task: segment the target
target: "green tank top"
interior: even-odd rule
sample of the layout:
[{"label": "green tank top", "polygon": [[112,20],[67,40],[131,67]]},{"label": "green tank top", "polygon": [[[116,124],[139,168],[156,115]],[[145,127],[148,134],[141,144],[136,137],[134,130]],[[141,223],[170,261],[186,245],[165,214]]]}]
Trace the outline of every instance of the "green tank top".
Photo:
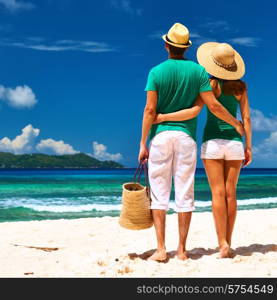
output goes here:
[{"label": "green tank top", "polygon": [[[242,141],[241,135],[236,131],[234,127],[220,119],[210,112],[210,111],[207,107],[207,119],[202,141],[203,143],[209,140],[214,139],[220,139]],[[217,99],[229,112],[231,114],[236,118],[238,105],[238,101],[235,96],[231,95],[227,95],[223,93],[222,89],[223,83],[222,81],[218,81],[221,88],[221,96]]]}]

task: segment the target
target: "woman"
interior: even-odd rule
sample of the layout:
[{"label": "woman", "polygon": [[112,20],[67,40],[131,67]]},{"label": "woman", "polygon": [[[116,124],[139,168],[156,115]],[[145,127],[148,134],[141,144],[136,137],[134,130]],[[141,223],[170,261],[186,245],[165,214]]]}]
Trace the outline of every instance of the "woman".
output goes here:
[{"label": "woman", "polygon": [[[203,136],[201,151],[201,155],[208,179],[212,194],[212,207],[219,247],[219,258],[226,258],[231,257],[231,244],[232,234],[235,222],[237,208],[236,193],[236,188],[240,171],[242,165],[246,166],[250,164],[252,160],[252,138],[250,114],[246,85],[240,78],[245,74],[244,63],[240,55],[229,44],[210,42],[202,45],[198,48],[197,55],[198,62],[202,65],[211,76],[210,83],[216,98],[234,117],[236,117],[238,104],[239,105],[245,132],[245,149],[243,149],[243,142],[241,137],[232,126],[219,119],[207,109],[207,120]],[[157,114],[156,123],[171,121],[177,121],[190,119],[196,117],[202,109],[203,105],[200,96],[196,101],[194,107],[169,114]]]}]

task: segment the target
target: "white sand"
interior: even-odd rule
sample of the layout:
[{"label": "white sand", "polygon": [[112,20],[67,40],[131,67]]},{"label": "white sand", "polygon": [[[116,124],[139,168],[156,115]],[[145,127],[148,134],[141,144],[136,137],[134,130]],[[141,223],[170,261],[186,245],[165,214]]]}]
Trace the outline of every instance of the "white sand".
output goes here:
[{"label": "white sand", "polygon": [[[218,259],[215,251],[217,244],[212,214],[207,212],[193,214],[187,245],[191,258],[186,261],[181,261],[171,256],[177,244],[177,215],[168,215],[167,220],[166,243],[170,258],[166,263],[149,262],[144,259],[156,247],[154,231],[153,227],[147,230],[137,231],[126,230],[118,225],[118,218],[111,217],[68,220],[17,222],[0,223],[0,277],[141,277],[277,277],[277,209],[268,209],[264,210],[239,211],[233,237],[233,247],[237,254],[233,259]],[[58,250],[49,252],[24,246],[43,247],[58,247]]]}]

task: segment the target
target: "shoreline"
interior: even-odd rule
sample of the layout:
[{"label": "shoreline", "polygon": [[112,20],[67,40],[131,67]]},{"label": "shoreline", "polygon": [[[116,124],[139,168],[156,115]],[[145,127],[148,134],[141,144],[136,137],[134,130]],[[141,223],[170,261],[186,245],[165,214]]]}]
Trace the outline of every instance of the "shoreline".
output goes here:
[{"label": "shoreline", "polygon": [[118,217],[108,217],[30,221],[0,222],[0,263],[1,267],[0,277],[226,277],[226,270],[228,270],[228,277],[277,277],[277,224],[276,220],[277,209],[239,210],[234,231],[232,248],[236,251],[236,256],[232,259],[217,259],[217,243],[213,220],[211,212],[204,212],[200,214],[193,214],[187,244],[190,259],[182,262],[174,257],[174,253],[178,235],[176,214],[167,215],[166,239],[167,249],[169,260],[165,263],[149,262],[145,260],[154,250],[156,246],[154,228],[138,231],[127,230],[118,224]]},{"label": "shoreline", "polygon": [[[41,219],[21,220],[3,220],[5,221],[0,220],[0,224],[7,223],[29,222],[44,221],[51,221],[68,220],[93,219],[100,219],[108,217],[109,218],[119,218],[120,216],[120,210],[116,210],[112,211],[112,209],[109,214],[104,215],[100,215],[101,213],[105,213],[105,211],[98,211],[98,215],[94,216],[86,216],[66,217],[46,218]],[[273,206],[269,207],[261,207],[265,204],[263,203],[259,204],[239,205],[238,206],[237,211],[244,211],[267,210],[276,209],[277,211],[277,207],[275,202]],[[206,205],[208,206],[201,206],[197,208],[196,209],[196,210],[192,212],[198,214],[205,213],[212,213],[212,209],[211,206]],[[167,213],[168,217],[169,216],[176,214],[172,205]],[[66,212],[65,210],[64,214],[70,214],[71,212],[70,211]],[[80,214],[84,213],[83,211],[79,211]],[[241,200],[243,201],[247,201],[247,199],[245,200]],[[261,205],[258,208],[257,205]],[[250,199],[248,200],[252,200],[254,199]],[[210,202],[212,201],[208,201],[206,202]],[[48,212],[51,213],[51,211]]]}]

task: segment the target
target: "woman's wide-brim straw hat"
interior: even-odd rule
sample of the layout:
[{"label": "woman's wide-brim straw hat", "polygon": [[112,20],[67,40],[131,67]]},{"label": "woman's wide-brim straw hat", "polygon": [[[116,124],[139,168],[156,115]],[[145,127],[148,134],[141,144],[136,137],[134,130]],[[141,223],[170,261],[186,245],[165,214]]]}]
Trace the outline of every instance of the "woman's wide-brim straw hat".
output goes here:
[{"label": "woman's wide-brim straw hat", "polygon": [[197,53],[197,59],[200,65],[204,67],[208,73],[220,79],[229,80],[236,80],[241,78],[245,73],[245,65],[243,60],[239,53],[230,45],[226,43],[208,42],[203,44],[198,48]]},{"label": "woman's wide-brim straw hat", "polygon": [[165,42],[175,47],[182,48],[187,48],[191,46],[193,44],[192,43],[189,39],[189,31],[187,28],[187,27],[180,23],[175,23],[169,30],[167,34],[163,35],[162,38]]}]

